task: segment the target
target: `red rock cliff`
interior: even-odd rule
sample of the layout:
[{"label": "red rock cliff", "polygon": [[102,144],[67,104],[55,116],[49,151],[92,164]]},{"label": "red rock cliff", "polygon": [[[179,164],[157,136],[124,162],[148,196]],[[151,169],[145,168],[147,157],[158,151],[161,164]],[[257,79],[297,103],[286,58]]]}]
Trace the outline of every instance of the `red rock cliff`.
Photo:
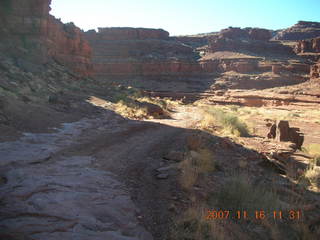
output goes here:
[{"label": "red rock cliff", "polygon": [[25,59],[36,64],[44,64],[53,59],[67,66],[71,69],[84,75],[89,75],[92,73],[91,56],[91,49],[88,43],[83,37],[81,30],[72,24],[63,24],[58,20],[49,14],[51,0],[1,0],[0,5],[0,43],[2,43],[1,49],[18,59]]},{"label": "red rock cliff", "polygon": [[93,49],[93,59],[95,76],[99,77],[118,76],[143,76],[178,75],[189,75],[202,73],[202,69],[200,65],[197,61],[197,54],[194,53],[193,48],[185,45],[179,42],[169,38],[169,33],[160,29],[128,28],[99,28],[98,33],[92,30],[85,33],[86,38],[90,43]]}]

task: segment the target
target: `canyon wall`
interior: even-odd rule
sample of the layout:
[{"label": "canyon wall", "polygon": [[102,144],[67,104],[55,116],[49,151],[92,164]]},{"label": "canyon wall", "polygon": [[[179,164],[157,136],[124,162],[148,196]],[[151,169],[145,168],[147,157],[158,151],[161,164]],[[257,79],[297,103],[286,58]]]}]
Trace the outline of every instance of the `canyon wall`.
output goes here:
[{"label": "canyon wall", "polygon": [[160,76],[164,75],[181,76],[187,76],[204,73],[197,61],[198,56],[191,47],[169,38],[169,33],[161,29],[131,28],[99,28],[98,32],[91,30],[85,33],[85,37],[89,42],[93,49],[93,60],[95,76],[99,77],[120,76],[124,77],[129,76]]},{"label": "canyon wall", "polygon": [[91,55],[91,49],[88,43],[83,37],[81,30],[72,24],[63,24],[58,20],[49,14],[51,0],[31,0],[27,1],[21,0],[1,0],[0,5],[0,48],[2,52],[14,57],[18,63],[26,66],[31,71],[36,69],[38,64],[44,64],[54,60],[83,75],[88,76],[92,74]]},{"label": "canyon wall", "polygon": [[[133,28],[99,28],[98,32],[91,30],[84,33],[72,23],[64,24],[59,20],[49,14],[51,0],[1,0],[0,5],[0,48],[1,54],[6,54],[14,58],[18,66],[24,68],[28,71],[36,71],[38,67],[51,61],[55,61],[84,76],[92,76],[100,78],[117,77],[158,77],[162,76],[183,77],[194,77],[198,78],[210,76],[215,73],[233,71],[240,73],[246,73],[270,71],[277,74],[284,71],[308,73],[309,66],[302,63],[288,65],[280,63],[265,64],[264,59],[270,55],[290,56],[294,54],[291,47],[285,46],[279,42],[269,41],[272,36],[272,32],[266,29],[252,28],[232,28],[224,29],[220,32],[204,35],[192,36],[170,37],[168,32],[161,29]],[[224,51],[243,52],[254,57],[250,59],[232,58],[227,59],[223,57],[211,58],[211,54]],[[299,51],[314,50],[319,51],[319,39],[314,40],[301,41]],[[302,29],[298,26],[318,28],[316,23],[300,22],[291,29]]]},{"label": "canyon wall", "polygon": [[219,51],[248,51],[252,53],[261,54],[287,54],[292,55],[293,53],[292,48],[282,45],[277,42],[273,42],[269,41],[272,36],[272,32],[266,29],[252,28],[243,28],[245,29],[237,28],[231,28],[224,29],[218,34],[213,36],[209,38],[208,42],[208,52],[213,53]]}]

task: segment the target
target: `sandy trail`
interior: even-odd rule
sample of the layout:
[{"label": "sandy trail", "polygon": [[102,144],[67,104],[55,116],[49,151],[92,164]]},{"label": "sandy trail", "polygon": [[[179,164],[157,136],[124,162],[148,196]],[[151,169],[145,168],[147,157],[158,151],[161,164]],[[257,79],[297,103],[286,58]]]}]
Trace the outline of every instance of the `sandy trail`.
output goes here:
[{"label": "sandy trail", "polygon": [[174,178],[162,182],[154,178],[154,169],[162,165],[162,157],[172,145],[181,143],[181,137],[186,128],[197,120],[191,109],[179,108],[171,120],[134,121],[126,120],[111,112],[107,112],[94,119],[83,119],[77,122],[65,124],[54,133],[35,134],[27,133],[17,141],[0,143],[0,174],[2,178],[0,198],[0,237],[8,239],[109,239],[130,240],[139,239],[144,240],[159,239],[167,228],[168,220],[167,204],[165,200],[174,189]]}]

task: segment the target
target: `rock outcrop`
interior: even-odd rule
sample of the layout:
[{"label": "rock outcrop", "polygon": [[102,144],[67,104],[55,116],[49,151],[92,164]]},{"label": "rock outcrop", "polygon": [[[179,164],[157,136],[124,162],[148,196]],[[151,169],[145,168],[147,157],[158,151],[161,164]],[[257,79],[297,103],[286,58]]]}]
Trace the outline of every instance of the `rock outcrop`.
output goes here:
[{"label": "rock outcrop", "polygon": [[119,27],[111,27],[109,28],[98,28],[100,35],[103,40],[138,40],[153,39],[157,39],[168,40],[169,38],[169,33],[166,31],[162,29],[153,29],[141,28]]},{"label": "rock outcrop", "polygon": [[310,72],[310,65],[305,63],[292,63],[288,64],[282,63],[275,63],[277,64],[272,64],[272,72],[275,74],[280,74],[283,72],[298,73],[309,74]]},{"label": "rock outcrop", "polygon": [[296,44],[294,49],[296,53],[305,53],[309,52],[316,53],[320,53],[320,37],[315,38],[306,40],[301,40]]},{"label": "rock outcrop", "polygon": [[271,39],[272,35],[271,31],[266,29],[254,28],[243,28],[245,29],[230,27],[229,28],[221,30],[219,36],[220,38],[239,39],[247,39],[263,41],[267,41]]},{"label": "rock outcrop", "polygon": [[319,79],[320,77],[320,60],[318,63],[312,66],[311,65],[310,74],[310,78],[313,79]]},{"label": "rock outcrop", "polygon": [[48,63],[50,61],[54,60],[83,75],[89,75],[92,73],[91,56],[91,49],[88,43],[83,37],[82,31],[73,24],[64,24],[49,14],[51,0],[33,0],[29,1],[15,0],[5,0],[0,2],[0,43],[2,43],[1,50],[6,53],[14,57],[21,62],[28,62],[29,65],[33,63],[35,65]]},{"label": "rock outcrop", "polygon": [[248,38],[234,38],[222,37],[223,35],[217,37],[213,37],[209,39],[209,44],[208,48],[209,52],[226,51],[248,51],[254,53],[263,54],[265,53],[270,54],[283,54],[292,55],[293,53],[292,48],[283,45],[276,42],[265,41]]},{"label": "rock outcrop", "polygon": [[285,142],[292,142],[295,144],[295,148],[297,149],[301,149],[301,147],[304,141],[304,137],[299,128],[293,128],[289,126],[289,122],[287,121],[282,120],[277,124],[272,124],[272,125],[268,134],[267,137],[277,139],[278,141]]},{"label": "rock outcrop", "polygon": [[294,40],[294,41],[319,37],[320,35],[320,24],[319,22],[299,21],[298,23],[291,27],[281,31],[277,33],[275,37],[273,38],[276,40]]},{"label": "rock outcrop", "polygon": [[171,37],[171,39],[182,43],[192,47],[195,48],[203,47],[204,46],[208,44],[208,37],[204,36],[199,37],[195,36],[179,36],[177,37]]}]

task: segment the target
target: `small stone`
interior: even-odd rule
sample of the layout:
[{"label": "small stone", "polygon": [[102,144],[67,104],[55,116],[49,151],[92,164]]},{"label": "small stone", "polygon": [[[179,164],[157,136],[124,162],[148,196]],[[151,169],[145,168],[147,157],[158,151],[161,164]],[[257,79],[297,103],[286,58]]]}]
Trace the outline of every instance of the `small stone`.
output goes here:
[{"label": "small stone", "polygon": [[177,201],[179,198],[176,196],[172,196],[171,199],[175,201]]},{"label": "small stone", "polygon": [[159,179],[166,179],[170,176],[169,175],[168,173],[162,173],[160,174],[159,174],[156,176],[158,180]]},{"label": "small stone", "polygon": [[170,151],[164,158],[164,159],[171,160],[178,162],[183,161],[184,159],[184,154],[183,152],[175,151]]},{"label": "small stone", "polygon": [[174,204],[170,204],[170,206],[168,208],[169,211],[174,212],[176,211],[176,208]]},{"label": "small stone", "polygon": [[165,172],[170,170],[171,168],[171,166],[166,166],[168,167],[163,167],[156,169],[156,171],[161,172]]}]

